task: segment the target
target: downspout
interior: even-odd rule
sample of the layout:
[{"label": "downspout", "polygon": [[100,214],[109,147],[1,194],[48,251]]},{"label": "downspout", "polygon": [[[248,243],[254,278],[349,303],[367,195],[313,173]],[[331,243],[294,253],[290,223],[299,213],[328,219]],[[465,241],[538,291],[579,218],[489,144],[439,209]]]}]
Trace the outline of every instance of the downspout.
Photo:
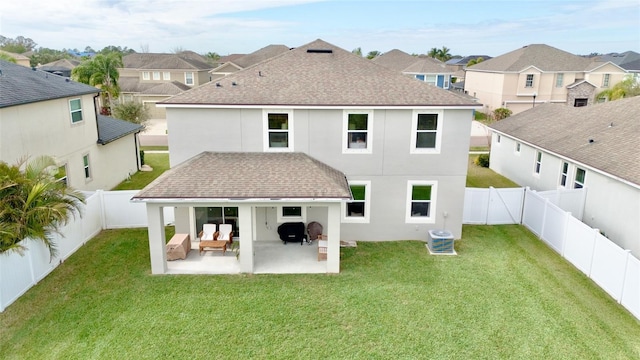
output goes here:
[{"label": "downspout", "polygon": [[137,170],[140,171],[142,166],[140,156],[140,151],[138,135],[139,135],[140,131],[139,131],[134,134],[134,144],[136,155]]},{"label": "downspout", "polygon": [[100,143],[100,132],[99,128],[98,119],[99,113],[98,113],[96,100],[99,95],[100,97],[100,92],[99,92],[93,97],[94,109],[96,125],[97,137],[97,142]]}]

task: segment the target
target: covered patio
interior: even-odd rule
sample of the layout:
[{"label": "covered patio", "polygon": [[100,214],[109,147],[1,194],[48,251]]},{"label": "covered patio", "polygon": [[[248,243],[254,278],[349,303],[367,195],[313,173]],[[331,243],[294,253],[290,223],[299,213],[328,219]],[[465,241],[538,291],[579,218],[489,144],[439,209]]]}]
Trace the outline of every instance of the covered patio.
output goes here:
[{"label": "covered patio", "polygon": [[[151,268],[152,274],[223,274],[246,273],[338,273],[340,269],[340,229],[342,204],[352,198],[349,186],[343,173],[303,153],[225,153],[203,152],[166,172],[133,197],[132,201],[146,203],[148,221]],[[234,227],[234,241],[239,243],[237,257],[235,251],[198,253],[198,234],[203,222],[214,222],[205,214],[217,211],[223,216],[215,219],[215,223],[232,223]],[[323,224],[327,243],[326,261],[318,261],[318,241],[313,241],[312,245],[295,243],[283,244],[278,238],[276,230],[279,224],[286,222],[302,222],[306,224],[316,220]],[[184,260],[167,261],[163,207],[175,207],[175,233],[189,234],[192,249]],[[297,213],[291,215],[291,208]],[[227,172],[219,169],[232,169]]]}]

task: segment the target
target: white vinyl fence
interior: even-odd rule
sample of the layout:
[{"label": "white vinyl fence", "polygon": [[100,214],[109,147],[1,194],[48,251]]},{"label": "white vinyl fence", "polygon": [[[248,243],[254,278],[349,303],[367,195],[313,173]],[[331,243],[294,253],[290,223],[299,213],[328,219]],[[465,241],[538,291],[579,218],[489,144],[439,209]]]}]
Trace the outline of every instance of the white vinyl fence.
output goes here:
[{"label": "white vinyl fence", "polygon": [[598,231],[581,222],[587,190],[582,189],[536,192],[526,188],[488,189],[466,188],[463,218],[463,224],[522,224],[535,234],[548,245],[589,277],[612,297],[631,312],[636,318],[640,319],[640,261],[628,251],[621,248]]},{"label": "white vinyl fence", "polygon": [[[22,244],[27,249],[21,254],[14,252],[0,254],[0,313],[29,289],[46,276],[78,249],[102,230],[106,229],[140,227],[146,227],[147,219],[145,204],[129,202],[138,191],[98,191],[86,193],[86,204],[83,208],[81,218],[77,216],[61,229],[61,235],[56,234],[53,239],[57,247],[58,253],[56,257],[50,258],[49,250],[40,242],[29,239],[25,239]],[[174,220],[173,208],[165,208],[165,222],[171,224]]]}]

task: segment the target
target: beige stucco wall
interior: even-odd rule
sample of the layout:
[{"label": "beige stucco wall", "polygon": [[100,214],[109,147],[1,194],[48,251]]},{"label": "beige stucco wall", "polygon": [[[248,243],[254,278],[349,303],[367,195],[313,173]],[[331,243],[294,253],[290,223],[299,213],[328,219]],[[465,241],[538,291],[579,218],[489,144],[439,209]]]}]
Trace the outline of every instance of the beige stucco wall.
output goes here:
[{"label": "beige stucco wall", "polygon": [[468,95],[476,97],[484,107],[484,112],[491,111],[502,106],[504,88],[505,86],[505,75],[501,73],[495,73],[471,71],[468,68],[465,75],[465,91]]}]

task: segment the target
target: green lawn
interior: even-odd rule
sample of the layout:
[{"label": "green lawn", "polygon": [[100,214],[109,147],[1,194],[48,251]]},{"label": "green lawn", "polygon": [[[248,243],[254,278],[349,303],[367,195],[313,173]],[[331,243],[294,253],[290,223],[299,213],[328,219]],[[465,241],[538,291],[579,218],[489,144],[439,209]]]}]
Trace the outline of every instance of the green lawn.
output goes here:
[{"label": "green lawn", "polygon": [[342,248],[342,269],[339,275],[240,275],[218,276],[196,275],[151,276],[146,230],[132,229],[103,231],[0,315],[0,358],[7,359],[322,359],[635,359],[640,358],[640,323],[588,279],[521,226],[504,226],[464,226],[463,240],[456,242],[457,256],[429,256],[422,242],[410,241],[371,243],[359,242],[357,248]]},{"label": "green lawn", "polygon": [[469,160],[466,184],[466,187],[485,188],[492,186],[495,188],[519,187],[519,185],[505,177],[496,173],[492,170],[488,168],[484,168],[477,165],[473,162],[479,155],[469,155]]},{"label": "green lawn", "polygon": [[153,168],[153,171],[147,172],[139,171],[133,175],[132,175],[130,180],[125,180],[114,188],[111,190],[138,190],[142,189],[165,171],[169,169],[169,153],[145,153],[145,163]]}]

